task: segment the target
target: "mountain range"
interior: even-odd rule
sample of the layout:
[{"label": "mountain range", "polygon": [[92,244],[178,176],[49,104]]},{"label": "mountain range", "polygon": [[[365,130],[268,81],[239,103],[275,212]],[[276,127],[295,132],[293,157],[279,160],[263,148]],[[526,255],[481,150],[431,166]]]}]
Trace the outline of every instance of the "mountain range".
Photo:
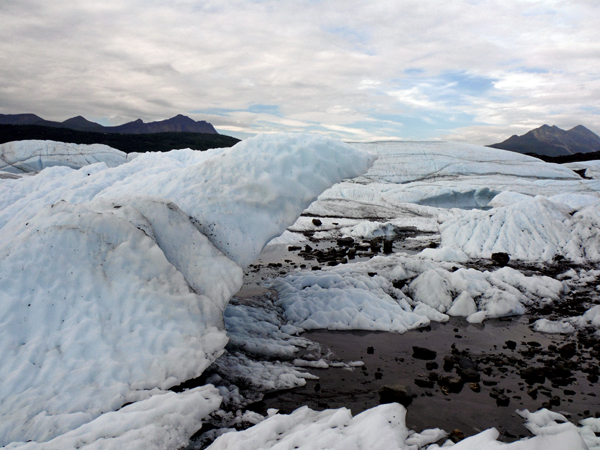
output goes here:
[{"label": "mountain range", "polygon": [[532,130],[521,136],[514,135],[500,143],[489,145],[490,147],[522,153],[551,157],[557,157],[582,153],[600,152],[600,136],[581,125],[575,127],[566,131],[554,126],[544,125],[536,129]]},{"label": "mountain range", "polygon": [[195,121],[188,117],[181,114],[167,120],[145,123],[140,119],[117,126],[112,126],[106,127],[102,125],[88,120],[81,116],[77,116],[66,120],[62,122],[48,121],[34,114],[0,114],[0,124],[11,125],[32,125],[59,128],[65,128],[73,130],[103,133],[134,134],[146,134],[170,132],[186,132],[212,134],[218,134],[214,127],[209,123],[205,121]]}]

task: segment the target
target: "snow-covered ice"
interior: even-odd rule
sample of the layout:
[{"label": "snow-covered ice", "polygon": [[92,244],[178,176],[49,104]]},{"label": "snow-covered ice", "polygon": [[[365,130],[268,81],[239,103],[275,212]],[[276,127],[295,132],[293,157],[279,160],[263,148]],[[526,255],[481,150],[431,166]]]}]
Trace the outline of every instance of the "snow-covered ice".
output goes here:
[{"label": "snow-covered ice", "polygon": [[[430,320],[442,322],[448,320],[448,315],[465,316],[472,323],[481,322],[486,319],[524,314],[526,305],[557,300],[568,288],[564,282],[541,276],[527,276],[514,269],[507,267],[494,271],[483,271],[462,267],[457,263],[441,262],[396,254],[385,257],[376,257],[370,260],[313,271],[301,271],[273,280],[269,285],[280,294],[276,304],[283,308],[285,318],[295,326],[306,329],[355,330],[371,330],[403,332],[427,325]],[[401,290],[393,286],[400,280],[406,287]]]},{"label": "snow-covered ice", "polygon": [[[241,405],[254,399],[232,383],[250,386],[257,392],[301,386],[312,377],[308,370],[341,365],[320,357],[297,356],[310,343],[297,335],[306,329],[375,330],[402,332],[459,315],[472,322],[524,313],[526,306],[558,302],[571,286],[596,280],[599,273],[572,270],[556,278],[526,275],[513,268],[476,269],[468,262],[504,251],[514,260],[550,264],[559,256],[583,265],[600,261],[600,182],[594,162],[570,168],[587,171],[585,180],[568,167],[546,163],[515,153],[466,144],[393,142],[348,145],[326,138],[303,135],[268,135],[249,139],[231,148],[201,152],[183,150],[125,158],[121,152],[56,143],[5,145],[2,155],[7,164],[0,179],[0,401],[0,444],[15,448],[179,448],[210,414],[221,414],[219,403]],[[382,405],[352,417],[348,409],[313,411],[303,407],[288,416],[271,413],[266,420],[254,412],[234,419],[259,424],[243,432],[223,434],[210,448],[365,448],[434,449],[444,434],[441,430],[408,431],[404,421],[405,411],[400,405]],[[241,301],[226,305],[242,284],[242,268],[253,262],[267,243],[297,244],[311,234],[314,239],[395,237],[409,229],[424,233],[442,245],[412,254],[398,254],[312,271],[299,271],[270,282],[279,295],[271,308],[255,308]],[[498,432],[492,428],[452,446],[458,450],[488,448],[528,449],[600,448],[590,419],[582,427],[557,425],[559,418],[542,412],[524,415],[536,437],[507,445],[497,442]],[[589,325],[600,329],[600,311],[594,306],[580,316],[557,321],[539,320],[534,326],[538,331],[568,333]],[[214,371],[208,381],[217,384],[174,394],[167,389],[201,374],[212,363]],[[307,216],[297,217],[303,212],[320,216],[320,225]]]},{"label": "snow-covered ice", "polygon": [[15,441],[50,441],[126,404],[150,398],[183,381],[196,377],[221,354],[227,342],[222,313],[230,297],[242,286],[242,265],[251,262],[270,239],[282,233],[324,188],[365,171],[374,158],[332,139],[301,135],[271,135],[252,138],[231,148],[202,152],[188,150],[141,155],[128,163],[109,168],[105,162],[88,165],[77,171],[65,166],[45,168],[37,176],[0,180],[0,351],[1,365],[0,404],[0,446]]},{"label": "snow-covered ice", "polygon": [[52,166],[65,166],[75,169],[88,165],[100,162],[104,162],[107,166],[112,167],[122,164],[135,157],[129,156],[123,152],[103,144],[90,144],[92,145],[67,143],[45,140],[26,140],[0,144],[0,171],[12,173],[19,173],[36,172]]},{"label": "snow-covered ice", "polygon": [[519,413],[527,420],[525,425],[535,436],[508,444],[498,441],[499,433],[494,427],[454,444],[449,439],[440,447],[436,442],[444,439],[446,433],[438,429],[429,429],[417,434],[407,429],[405,421],[406,408],[396,403],[377,406],[353,417],[349,410],[345,408],[321,411],[313,411],[306,407],[300,408],[288,415],[276,414],[247,430],[239,432],[230,432],[222,435],[207,449],[212,450],[229,450],[262,449],[285,450],[297,449],[302,450],[346,449],[361,450],[409,450],[449,448],[456,450],[493,450],[497,449],[516,450],[582,450],[597,449],[600,440],[595,436],[594,431],[598,425],[591,419],[582,422],[582,427],[577,427],[560,414],[543,409],[533,414],[526,410]]}]

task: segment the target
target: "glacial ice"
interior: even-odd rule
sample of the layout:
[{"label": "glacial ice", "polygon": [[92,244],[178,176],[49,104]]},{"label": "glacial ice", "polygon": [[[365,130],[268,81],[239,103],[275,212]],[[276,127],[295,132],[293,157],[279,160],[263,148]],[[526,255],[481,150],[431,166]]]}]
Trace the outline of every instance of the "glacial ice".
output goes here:
[{"label": "glacial ice", "polygon": [[306,450],[375,450],[379,449],[409,450],[449,448],[456,450],[580,450],[597,449],[600,441],[595,435],[596,422],[584,422],[580,428],[570,423],[560,414],[543,409],[535,413],[530,413],[526,410],[519,413],[527,420],[526,425],[535,436],[508,444],[498,441],[499,433],[494,427],[454,444],[448,439],[441,448],[436,442],[443,439],[447,435],[442,430],[436,429],[425,430],[418,434],[408,430],[405,423],[406,409],[397,403],[391,403],[372,408],[353,417],[348,409],[344,408],[317,412],[305,407],[300,408],[288,415],[278,414],[273,415],[252,428],[238,432],[223,433],[207,450],[243,450],[258,449],[289,450],[293,449]]},{"label": "glacial ice", "polygon": [[104,162],[108,167],[115,167],[126,162],[131,159],[126,153],[103,144],[90,144],[92,145],[67,143],[45,140],[26,140],[0,144],[0,171],[12,173],[21,173],[36,172],[52,166],[65,166],[75,169],[88,165],[100,162]]},{"label": "glacial ice", "polygon": [[[299,271],[271,281],[270,286],[278,292],[279,298],[275,304],[284,309],[284,317],[293,325],[304,329],[359,330],[372,330],[402,332],[427,325],[431,321],[448,321],[448,314],[464,316],[471,322],[481,322],[486,319],[523,314],[527,304],[555,301],[568,289],[566,283],[543,276],[527,276],[507,266],[495,271],[482,271],[463,267],[459,264],[414,258],[399,254],[375,257],[370,260],[332,267],[325,267],[319,271]],[[406,287],[401,290],[394,287],[394,283],[401,281]]]},{"label": "glacial ice", "polygon": [[74,170],[66,166],[45,168],[37,176],[0,180],[0,366],[0,445],[29,440],[45,442],[75,431],[128,403],[149,399],[184,381],[196,377],[221,354],[227,342],[222,313],[229,298],[242,286],[242,265],[251,262],[271,238],[282,233],[322,190],[346,177],[353,177],[367,169],[373,157],[332,139],[301,135],[262,135],[229,148],[197,153],[190,150],[141,155],[128,163],[109,168],[104,161]]},{"label": "glacial ice", "polygon": [[[266,391],[302,385],[311,375],[288,363],[253,360],[235,350],[286,359],[307,342],[294,334],[311,328],[404,331],[460,315],[470,322],[523,313],[528,304],[557,302],[570,284],[597,279],[597,272],[565,274],[560,280],[523,274],[509,267],[479,271],[467,266],[468,258],[489,258],[492,252],[503,251],[519,261],[549,262],[558,255],[582,264],[600,261],[600,180],[592,162],[572,169],[586,169],[586,180],[564,166],[548,164],[526,156],[483,147],[449,143],[387,143],[346,145],[329,139],[303,135],[276,135],[255,137],[228,149],[135,155],[126,162],[117,158],[93,159],[70,147],[78,158],[37,158],[36,176],[0,176],[0,379],[0,444],[12,448],[179,448],[219,404],[243,402],[236,387],[203,387],[175,394],[167,389],[202,373],[221,353],[215,368]],[[401,405],[383,405],[353,417],[347,409],[316,412],[304,407],[287,416],[274,414],[248,431],[223,434],[210,448],[243,448],[261,445],[270,448],[394,448],[415,450],[424,445],[433,450],[444,433],[432,429],[416,434],[407,430]],[[281,297],[276,302],[288,324],[282,325],[275,313],[226,303],[242,284],[241,268],[254,260],[267,242],[300,243],[308,230],[318,239],[351,236],[357,239],[392,237],[407,227],[434,234],[443,244],[415,255],[397,254],[316,271],[299,271],[271,282]],[[459,450],[475,448],[544,449],[600,447],[589,418],[581,427],[564,427],[548,438],[556,417],[535,412],[526,419],[549,426],[532,429],[536,437],[507,445],[497,442],[498,432],[492,428],[452,446]],[[599,324],[600,311],[592,307],[586,314],[557,323],[539,322],[538,330],[548,332]],[[329,365],[328,360],[298,360],[295,365]],[[321,216],[322,225],[315,225],[310,217],[297,217],[303,211]],[[243,420],[254,423],[262,419],[256,414]],[[230,352],[222,354],[228,339]],[[27,161],[22,150],[17,160]]]}]

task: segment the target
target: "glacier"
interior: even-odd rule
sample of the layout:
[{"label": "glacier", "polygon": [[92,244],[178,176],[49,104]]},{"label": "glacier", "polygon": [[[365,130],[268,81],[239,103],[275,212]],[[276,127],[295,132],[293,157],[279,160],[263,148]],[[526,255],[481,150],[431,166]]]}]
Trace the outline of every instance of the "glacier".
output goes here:
[{"label": "glacier", "polygon": [[[0,354],[0,445],[10,449],[99,448],[181,448],[209,415],[222,415],[221,405],[243,402],[236,386],[209,385],[174,393],[170,389],[201,375],[209,366],[262,390],[298,387],[315,376],[303,370],[337,365],[349,369],[360,364],[296,358],[296,352],[311,343],[297,334],[310,329],[387,331],[402,333],[459,315],[475,325],[489,319],[523,314],[528,306],[557,303],[576,284],[598,280],[600,255],[600,183],[595,162],[565,166],[545,163],[525,155],[465,144],[436,142],[345,143],[309,134],[258,135],[231,148],[199,152],[187,149],[125,156],[105,148],[46,142],[4,143],[0,181]],[[259,424],[245,431],[224,433],[210,448],[362,448],[435,449],[447,433],[435,428],[416,433],[406,428],[404,407],[393,403],[368,410],[353,417],[348,409],[316,411],[304,407],[287,416],[271,410],[267,418],[251,412],[233,420]],[[440,246],[423,249],[423,237],[413,238],[418,251],[400,252],[313,271],[300,269],[263,284],[277,294],[271,301],[280,313],[229,301],[243,285],[243,272],[268,245],[305,243],[307,233],[316,240],[349,237],[356,239],[393,238],[405,228],[423,232]],[[600,448],[592,417],[578,427],[548,411],[522,414],[535,437],[505,445],[497,441],[498,431],[491,429],[453,445],[447,440],[443,448]],[[555,279],[513,269],[472,267],[497,252],[508,252],[512,261],[549,265],[558,257],[593,269],[566,272]],[[534,327],[544,333],[571,333],[586,326],[600,329],[598,307],[560,322],[539,321]],[[263,355],[266,361],[254,361],[245,354]],[[587,180],[572,171],[586,169]],[[206,380],[218,384],[219,374]]]}]

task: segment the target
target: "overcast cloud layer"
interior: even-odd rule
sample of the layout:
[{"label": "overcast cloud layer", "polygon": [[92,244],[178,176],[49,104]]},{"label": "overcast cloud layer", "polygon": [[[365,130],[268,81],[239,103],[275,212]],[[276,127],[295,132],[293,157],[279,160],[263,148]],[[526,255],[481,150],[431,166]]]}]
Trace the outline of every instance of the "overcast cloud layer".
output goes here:
[{"label": "overcast cloud layer", "polygon": [[51,120],[64,120],[77,114],[104,124],[119,124],[142,117],[144,121],[162,120],[180,113],[211,122],[221,133],[244,137],[266,131],[313,131],[351,140],[392,139],[446,139],[489,144],[545,124],[568,128],[581,124],[600,134],[600,8],[598,0],[564,1],[485,0],[457,1],[397,0],[390,1],[310,0],[287,1],[211,0],[1,0],[0,5],[0,114],[32,112]]}]

